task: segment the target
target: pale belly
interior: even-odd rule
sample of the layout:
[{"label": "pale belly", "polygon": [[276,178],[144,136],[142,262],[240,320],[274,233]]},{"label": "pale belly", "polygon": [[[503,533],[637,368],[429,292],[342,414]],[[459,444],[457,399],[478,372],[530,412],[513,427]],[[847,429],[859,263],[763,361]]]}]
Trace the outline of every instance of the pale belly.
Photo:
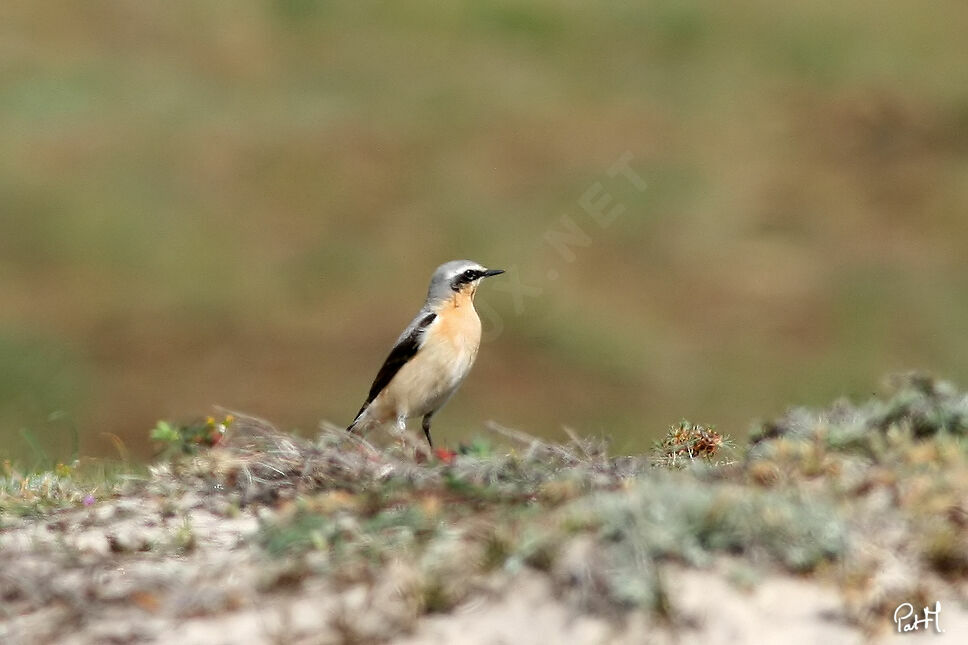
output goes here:
[{"label": "pale belly", "polygon": [[373,412],[383,421],[421,416],[437,410],[445,403],[465,379],[476,359],[480,341],[480,321],[472,307],[467,313],[461,312],[462,316],[448,316],[445,324],[435,322],[427,331],[424,344],[416,355],[399,370],[387,387],[374,401]]}]

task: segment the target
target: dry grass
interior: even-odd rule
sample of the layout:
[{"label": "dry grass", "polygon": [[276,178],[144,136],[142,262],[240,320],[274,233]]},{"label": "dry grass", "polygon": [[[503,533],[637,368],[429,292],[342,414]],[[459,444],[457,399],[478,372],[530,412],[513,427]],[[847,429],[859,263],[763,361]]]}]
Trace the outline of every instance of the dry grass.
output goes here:
[{"label": "dry grass", "polygon": [[[263,605],[290,609],[295,631],[375,643],[419,628],[423,615],[448,614],[469,602],[503,597],[530,576],[546,577],[555,591],[549,599],[619,628],[621,617],[636,614],[676,629],[687,629],[691,620],[667,579],[679,566],[721,572],[746,588],[770,577],[796,575],[839,591],[844,629],[878,631],[891,607],[911,598],[959,598],[968,573],[968,465],[966,395],[947,383],[915,375],[896,380],[894,396],[857,405],[842,401],[826,411],[795,410],[763,427],[752,444],[724,451],[724,439],[707,427],[684,423],[673,426],[651,456],[610,456],[604,443],[579,439],[555,444],[494,424],[490,439],[428,456],[420,443],[395,438],[383,446],[326,426],[313,441],[283,433],[258,418],[236,415],[216,445],[154,465],[146,478],[108,486],[90,503],[88,487],[66,473],[17,478],[8,472],[0,489],[0,558],[8,628],[51,637],[77,630],[93,639],[120,615],[130,632],[146,639],[184,619],[194,626],[235,624]],[[127,572],[123,580],[102,584],[120,566]],[[192,437],[201,425],[183,429]]]}]

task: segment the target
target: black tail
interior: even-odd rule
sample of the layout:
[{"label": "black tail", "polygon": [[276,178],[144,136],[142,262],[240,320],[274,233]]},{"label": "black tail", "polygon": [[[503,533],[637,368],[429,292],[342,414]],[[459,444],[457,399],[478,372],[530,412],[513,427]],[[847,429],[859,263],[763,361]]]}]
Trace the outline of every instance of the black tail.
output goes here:
[{"label": "black tail", "polygon": [[356,432],[356,427],[360,420],[363,414],[367,407],[367,404],[364,404],[360,409],[356,416],[354,420],[346,429],[347,432],[354,433]]}]

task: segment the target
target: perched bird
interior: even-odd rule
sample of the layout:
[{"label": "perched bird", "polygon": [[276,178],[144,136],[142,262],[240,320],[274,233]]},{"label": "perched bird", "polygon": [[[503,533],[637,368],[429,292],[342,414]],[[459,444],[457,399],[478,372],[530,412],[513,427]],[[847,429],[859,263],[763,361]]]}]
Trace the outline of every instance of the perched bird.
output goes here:
[{"label": "perched bird", "polygon": [[433,447],[430,431],[432,417],[450,398],[465,379],[477,356],[481,334],[481,323],[472,301],[481,279],[501,274],[504,270],[488,269],[475,262],[457,259],[439,266],[432,276],[426,301],[418,314],[400,336],[377,375],[365,401],[352,424],[346,429],[351,432],[360,431],[372,426],[395,422],[401,432],[405,431],[407,418],[422,416],[422,427],[429,444]]}]

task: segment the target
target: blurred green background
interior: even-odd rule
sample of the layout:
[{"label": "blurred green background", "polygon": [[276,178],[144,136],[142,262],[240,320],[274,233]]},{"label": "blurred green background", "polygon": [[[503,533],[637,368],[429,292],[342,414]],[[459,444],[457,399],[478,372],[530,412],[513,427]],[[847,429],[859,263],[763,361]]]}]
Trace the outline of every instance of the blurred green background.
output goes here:
[{"label": "blurred green background", "polygon": [[[84,454],[113,454],[109,433],[119,436],[135,457],[148,457],[147,430],[159,419],[206,415],[216,403],[311,432],[320,419],[349,423],[387,351],[421,302],[435,265],[464,256],[511,271],[478,294],[488,336],[474,373],[436,422],[435,435],[449,445],[478,432],[486,419],[552,437],[566,425],[581,433],[611,436],[620,449],[640,449],[682,416],[742,436],[752,418],[846,394],[867,396],[890,371],[921,367],[968,384],[968,6],[962,0],[781,3],[764,0],[582,3],[569,0],[413,2],[269,2],[4,2],[0,16],[0,453],[16,456],[27,449],[19,430],[26,427],[52,454],[67,454],[76,428]],[[596,225],[578,202],[598,185],[627,210],[609,227]],[[564,231],[563,214],[580,229],[568,259],[547,241],[548,232]],[[648,186],[643,192],[607,171],[624,153]]]}]

